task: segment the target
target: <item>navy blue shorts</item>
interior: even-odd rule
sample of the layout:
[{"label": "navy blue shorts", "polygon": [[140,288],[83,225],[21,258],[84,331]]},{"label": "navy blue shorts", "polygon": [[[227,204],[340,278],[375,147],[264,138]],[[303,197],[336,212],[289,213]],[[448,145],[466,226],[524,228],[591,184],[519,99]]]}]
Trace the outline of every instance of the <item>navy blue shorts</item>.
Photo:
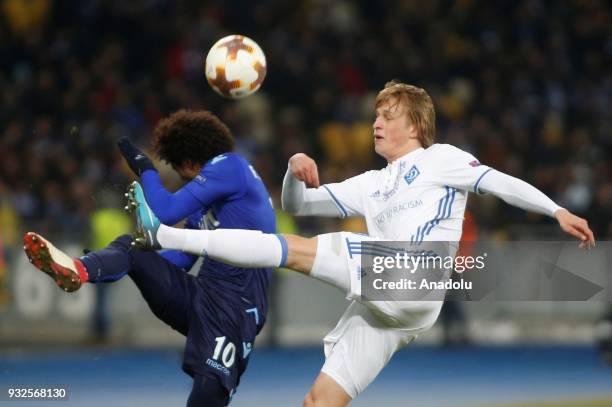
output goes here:
[{"label": "navy blue shorts", "polygon": [[250,354],[253,348],[256,335],[265,321],[265,311],[255,306],[254,297],[265,298],[265,290],[254,286],[249,286],[240,290],[229,290],[215,288],[216,281],[208,276],[196,277],[171,263],[155,252],[146,252],[130,247],[131,236],[121,236],[104,249],[90,253],[82,258],[94,282],[111,281],[116,280],[127,273],[136,284],[151,309],[156,316],[174,329],[186,336],[186,344],[182,366],[184,371],[192,376],[196,374],[217,379],[231,397],[239,383],[240,377],[247,367]]},{"label": "navy blue shorts", "polygon": [[183,370],[191,375],[196,373],[205,376],[215,376],[228,391],[231,396],[239,383],[240,377],[247,367],[249,356],[253,348],[256,335],[262,322],[260,312],[247,298],[210,291],[203,283],[203,278],[193,278],[196,286],[186,333],[187,338],[183,361]]},{"label": "navy blue shorts", "polygon": [[[183,370],[190,375],[198,374],[204,376],[217,378],[231,396],[239,383],[240,377],[247,367],[249,356],[253,348],[256,335],[262,323],[260,311],[249,299],[231,292],[217,292],[206,285],[205,277],[199,278],[189,274],[154,253],[133,251],[134,264],[130,276],[141,290],[145,299],[159,318],[176,330],[186,336],[186,344],[183,360]],[[152,298],[141,287],[151,285],[150,274],[166,274],[164,286],[154,292]],[[146,270],[145,278],[140,278],[141,270]],[[161,295],[162,291],[170,294],[170,296]],[[160,305],[160,297],[166,297]]]}]

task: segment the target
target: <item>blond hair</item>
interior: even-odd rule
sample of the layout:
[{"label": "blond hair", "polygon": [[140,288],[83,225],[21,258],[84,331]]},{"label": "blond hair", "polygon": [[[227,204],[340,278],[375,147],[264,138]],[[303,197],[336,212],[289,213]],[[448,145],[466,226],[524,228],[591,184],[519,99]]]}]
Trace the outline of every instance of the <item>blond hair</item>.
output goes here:
[{"label": "blond hair", "polygon": [[410,124],[414,126],[418,135],[419,141],[424,148],[431,146],[435,140],[435,111],[432,100],[424,89],[394,80],[386,83],[384,88],[378,94],[375,101],[375,108],[388,101],[393,100],[397,103],[404,106],[407,112],[405,112]]}]

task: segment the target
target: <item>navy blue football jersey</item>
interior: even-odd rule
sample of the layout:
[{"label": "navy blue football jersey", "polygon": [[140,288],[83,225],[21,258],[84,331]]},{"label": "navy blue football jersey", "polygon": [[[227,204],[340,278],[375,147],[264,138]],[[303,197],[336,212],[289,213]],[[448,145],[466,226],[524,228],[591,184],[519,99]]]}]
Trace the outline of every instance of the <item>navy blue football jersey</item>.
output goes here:
[{"label": "navy blue football jersey", "polygon": [[[205,257],[197,275],[197,287],[194,292],[183,365],[184,370],[191,374],[195,373],[216,376],[230,393],[235,392],[240,376],[246,368],[256,335],[265,323],[267,311],[267,290],[271,279],[272,269],[244,269],[225,264]],[[275,216],[270,197],[261,179],[250,163],[238,153],[224,153],[208,161],[197,176],[175,193],[170,193],[164,188],[156,171],[145,171],[142,175],[143,187],[147,201],[162,223],[171,225],[187,217],[185,228],[210,230],[219,228],[260,230],[265,233],[276,233]],[[175,251],[161,251],[162,256],[173,264],[187,270],[196,262],[197,256]]]}]

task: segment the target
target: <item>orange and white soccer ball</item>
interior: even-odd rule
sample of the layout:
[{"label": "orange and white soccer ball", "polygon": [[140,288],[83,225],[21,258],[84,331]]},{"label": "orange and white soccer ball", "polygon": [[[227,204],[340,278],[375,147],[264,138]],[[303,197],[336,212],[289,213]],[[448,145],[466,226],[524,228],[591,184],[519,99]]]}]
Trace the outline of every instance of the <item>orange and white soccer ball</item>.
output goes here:
[{"label": "orange and white soccer ball", "polygon": [[264,80],[267,70],[266,59],[262,50],[256,42],[249,38],[241,35],[230,35],[219,40],[213,45],[206,56],[205,67],[205,72],[208,83],[217,93],[226,98],[237,99],[243,98],[252,94],[259,89]]}]

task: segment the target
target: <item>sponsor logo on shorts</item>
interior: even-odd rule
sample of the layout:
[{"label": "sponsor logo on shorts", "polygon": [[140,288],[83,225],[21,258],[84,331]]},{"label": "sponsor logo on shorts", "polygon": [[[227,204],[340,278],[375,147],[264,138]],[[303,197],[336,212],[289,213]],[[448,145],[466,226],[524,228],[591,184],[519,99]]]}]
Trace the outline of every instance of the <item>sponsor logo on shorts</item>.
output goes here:
[{"label": "sponsor logo on shorts", "polygon": [[221,372],[227,376],[231,375],[229,369],[224,366],[216,361],[209,358],[206,361],[206,365],[207,365]]}]

